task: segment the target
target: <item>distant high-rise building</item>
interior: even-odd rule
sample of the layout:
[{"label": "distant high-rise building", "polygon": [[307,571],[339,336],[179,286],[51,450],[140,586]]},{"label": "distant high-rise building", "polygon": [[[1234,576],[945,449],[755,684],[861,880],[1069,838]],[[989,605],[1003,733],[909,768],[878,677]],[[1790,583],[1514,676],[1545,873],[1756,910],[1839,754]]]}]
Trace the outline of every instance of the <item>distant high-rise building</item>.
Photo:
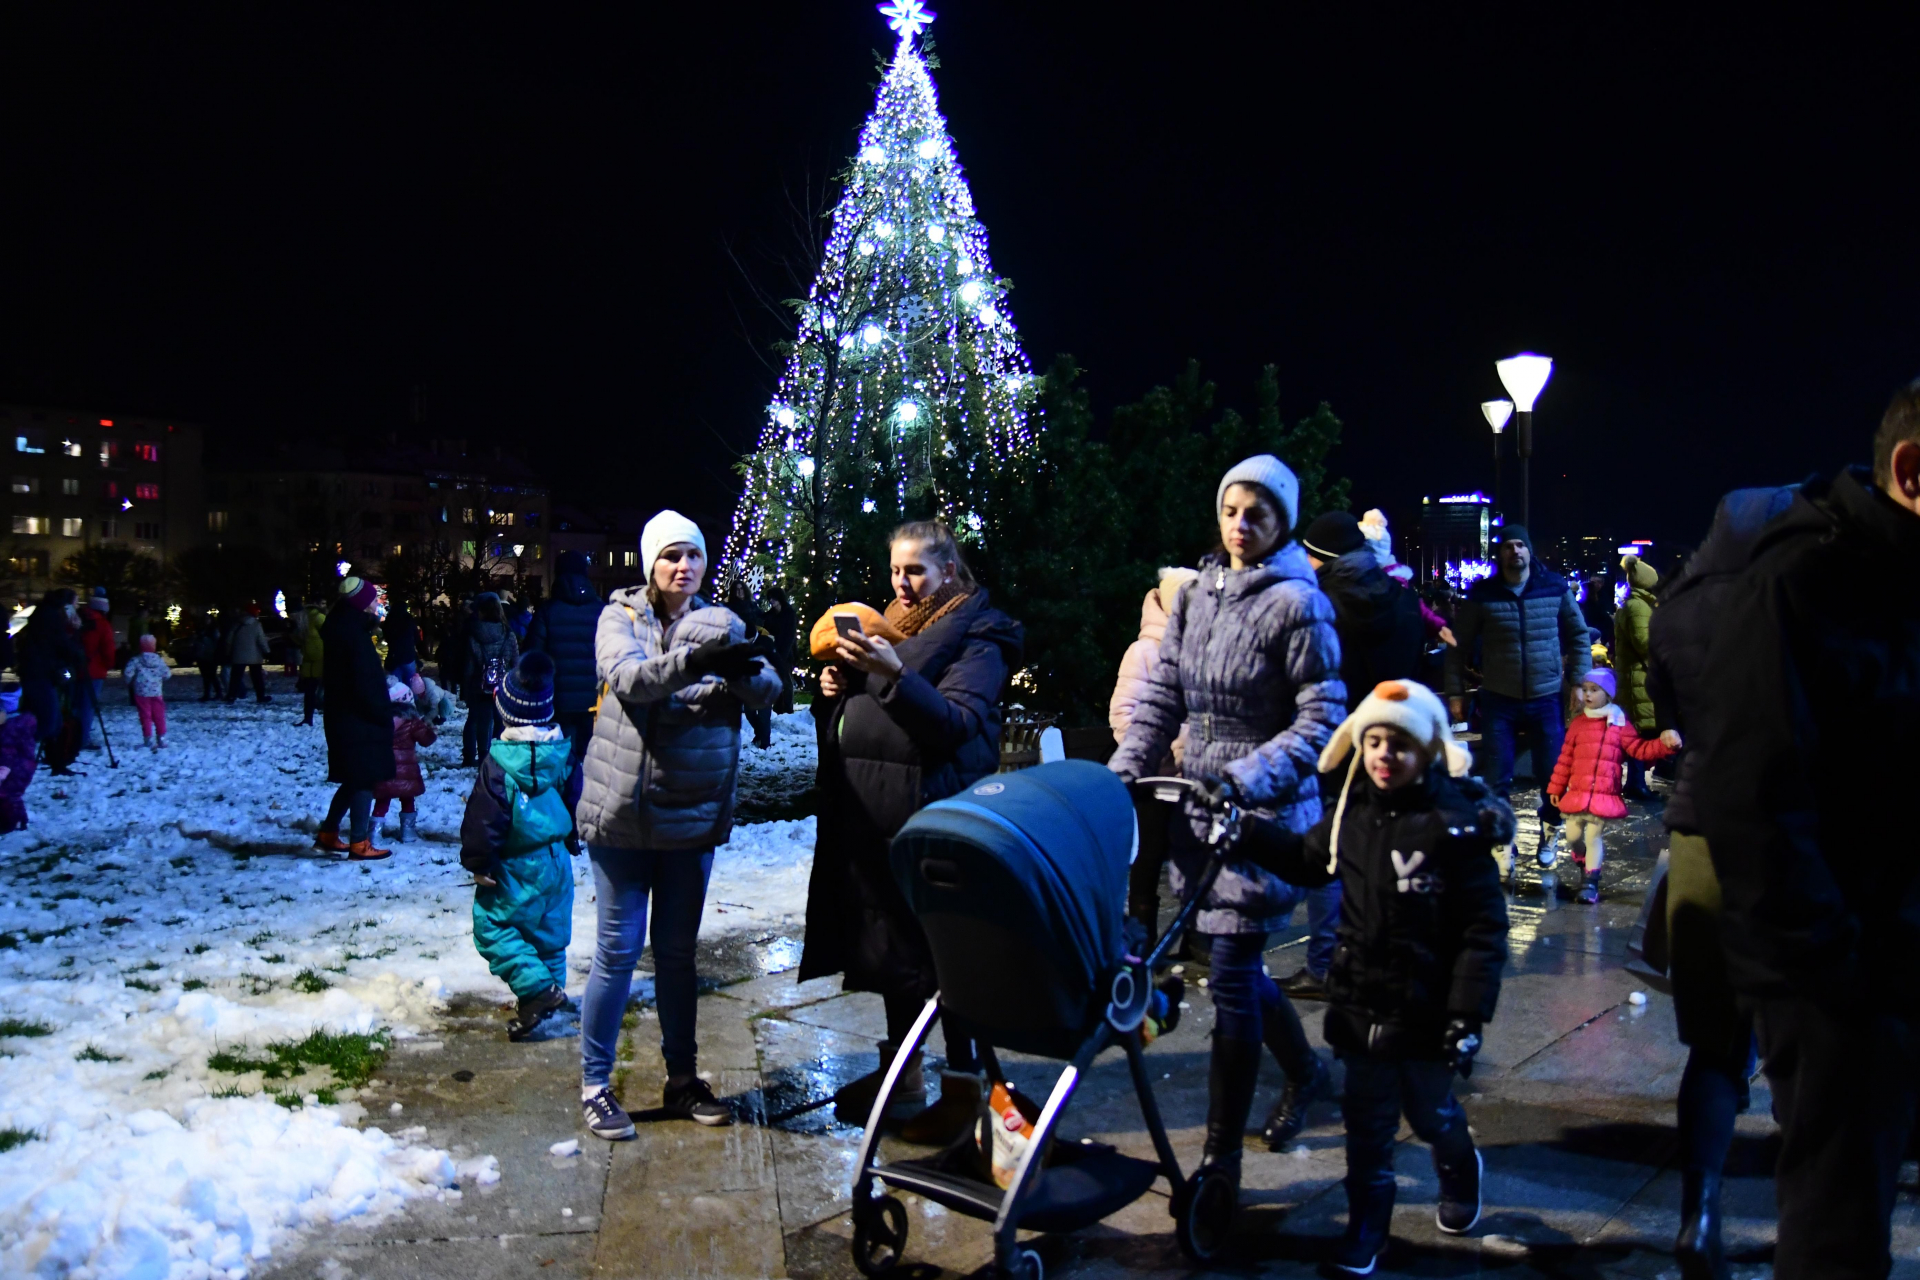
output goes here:
[{"label": "distant high-rise building", "polygon": [[1420,549],[1418,569],[1421,580],[1433,580],[1443,577],[1448,563],[1489,560],[1493,512],[1491,500],[1478,492],[1423,498],[1420,511],[1419,532]]}]

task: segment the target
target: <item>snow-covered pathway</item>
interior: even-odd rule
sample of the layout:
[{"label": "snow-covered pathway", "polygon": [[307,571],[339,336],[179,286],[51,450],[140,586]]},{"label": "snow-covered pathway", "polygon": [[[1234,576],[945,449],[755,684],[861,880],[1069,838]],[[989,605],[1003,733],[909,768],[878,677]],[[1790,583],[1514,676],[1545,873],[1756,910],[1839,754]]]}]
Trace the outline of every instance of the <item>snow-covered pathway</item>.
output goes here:
[{"label": "snow-covered pathway", "polygon": [[[429,793],[420,801],[422,842],[395,845],[391,861],[354,865],[316,855],[310,840],[329,795],[322,730],[296,727],[285,696],[270,706],[176,703],[167,749],[143,751],[132,711],[115,681],[106,702],[121,767],[111,770],[103,752],[82,755],[83,778],[38,777],[27,795],[32,827],[0,838],[0,1271],[1,1275],[182,1277],[243,1276],[299,1225],[384,1211],[418,1195],[458,1195],[460,1182],[496,1177],[487,1158],[456,1165],[395,1116],[364,1127],[350,1063],[335,1071],[314,1062],[353,1051],[355,1040],[309,1044],[298,1075],[285,1066],[262,1073],[266,1045],[302,1042],[314,1032],[405,1037],[427,1030],[447,994],[472,990],[507,995],[470,946],[470,881],[457,862],[457,830],[472,772],[460,770],[457,721],[422,755]],[[811,818],[742,825],[717,858],[703,934],[778,926],[801,915],[814,831]],[[813,763],[812,724],[804,712],[777,720],[774,750],[744,752],[743,795],[782,791]],[[578,987],[592,951],[592,874],[580,858],[572,966]]]}]

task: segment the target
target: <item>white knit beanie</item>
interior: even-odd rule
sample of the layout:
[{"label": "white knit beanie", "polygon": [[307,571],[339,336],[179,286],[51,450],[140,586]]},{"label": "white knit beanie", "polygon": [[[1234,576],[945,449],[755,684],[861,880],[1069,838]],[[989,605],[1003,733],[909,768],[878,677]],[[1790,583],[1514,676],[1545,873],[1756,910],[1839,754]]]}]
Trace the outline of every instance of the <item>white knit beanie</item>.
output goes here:
[{"label": "white knit beanie", "polygon": [[676,511],[666,508],[651,518],[643,528],[640,543],[642,565],[650,581],[655,563],[665,548],[676,543],[689,543],[697,547],[705,558],[708,551],[703,533],[694,522]]},{"label": "white knit beanie", "polygon": [[1253,483],[1261,485],[1272,493],[1281,506],[1282,544],[1290,539],[1298,518],[1299,500],[1299,482],[1294,473],[1278,458],[1268,453],[1247,458],[1229,469],[1218,485],[1214,513],[1217,519],[1227,490],[1234,483]]},{"label": "white knit beanie", "polygon": [[1424,747],[1430,762],[1442,762],[1452,776],[1463,777],[1471,770],[1471,751],[1453,738],[1447,709],[1440,697],[1424,685],[1408,680],[1389,680],[1378,684],[1335,731],[1318,762],[1321,774],[1329,773],[1351,752],[1352,756],[1335,811],[1330,843],[1329,872],[1336,870],[1340,827],[1352,783],[1360,761],[1360,746],[1366,729],[1388,725],[1405,732]]}]

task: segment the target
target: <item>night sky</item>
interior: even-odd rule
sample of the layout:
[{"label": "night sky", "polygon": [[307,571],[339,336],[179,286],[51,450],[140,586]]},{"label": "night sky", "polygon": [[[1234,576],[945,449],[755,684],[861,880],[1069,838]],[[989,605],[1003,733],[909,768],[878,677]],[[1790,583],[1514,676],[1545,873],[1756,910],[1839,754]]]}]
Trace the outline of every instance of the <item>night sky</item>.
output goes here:
[{"label": "night sky", "polygon": [[[1353,478],[1356,504],[1409,513],[1420,495],[1490,483],[1489,439],[1477,402],[1501,394],[1491,362],[1523,348],[1554,355],[1559,367],[1538,408],[1534,530],[1697,540],[1718,492],[1860,461],[1891,388],[1920,372],[1920,98],[1912,71],[1915,21],[1824,6],[1718,17],[1596,6],[1164,5],[1131,9],[997,0],[933,0],[942,103],[1035,366],[1073,352],[1103,413],[1199,358],[1229,403],[1248,404],[1259,365],[1276,362],[1289,415],[1327,399],[1348,425],[1337,468]],[[0,155],[6,180],[0,398],[205,420],[229,451],[290,431],[337,439],[411,428],[412,388],[424,386],[425,432],[518,444],[568,493],[634,508],[673,502],[713,520],[729,511],[730,460],[753,442],[776,376],[763,347],[776,333],[733,263],[786,294],[773,254],[792,238],[788,200],[846,163],[891,37],[867,0],[626,7],[623,15],[535,6],[477,12],[96,8],[0,18]]]}]

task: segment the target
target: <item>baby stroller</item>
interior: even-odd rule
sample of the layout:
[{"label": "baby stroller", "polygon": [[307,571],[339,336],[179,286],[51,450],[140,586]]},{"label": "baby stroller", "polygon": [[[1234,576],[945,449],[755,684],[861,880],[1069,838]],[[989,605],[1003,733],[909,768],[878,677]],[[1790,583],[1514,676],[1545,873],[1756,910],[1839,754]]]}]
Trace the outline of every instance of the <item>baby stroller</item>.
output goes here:
[{"label": "baby stroller", "polygon": [[[1129,857],[1139,838],[1126,786],[1110,770],[1086,761],[1065,761],[989,778],[961,795],[927,806],[906,823],[890,846],[891,869],[928,939],[940,987],[894,1055],[868,1119],[853,1182],[853,1261],[869,1277],[890,1270],[904,1257],[908,1218],[903,1204],[876,1185],[909,1190],[953,1211],[994,1223],[995,1264],[1004,1276],[1041,1280],[1041,1259],[1017,1244],[1017,1230],[1070,1231],[1091,1225],[1137,1199],[1162,1175],[1169,1182],[1178,1243],[1188,1255],[1203,1263],[1218,1254],[1236,1211],[1234,1183],[1216,1168],[1181,1174],[1146,1073],[1141,1026],[1153,997],[1152,969],[1207,894],[1237,835],[1238,813],[1229,805],[1215,813],[1209,862],[1156,947],[1146,957],[1129,956],[1124,924]],[[899,1077],[943,1010],[998,1047],[1069,1063],[1041,1109],[1007,1190],[979,1175],[972,1131],[937,1156],[877,1164],[882,1125]],[[1079,1080],[1101,1051],[1122,1046],[1157,1160],[1141,1160],[1092,1142],[1054,1143],[1056,1128]],[[1184,778],[1150,778],[1137,783],[1164,801],[1205,794]]]}]

